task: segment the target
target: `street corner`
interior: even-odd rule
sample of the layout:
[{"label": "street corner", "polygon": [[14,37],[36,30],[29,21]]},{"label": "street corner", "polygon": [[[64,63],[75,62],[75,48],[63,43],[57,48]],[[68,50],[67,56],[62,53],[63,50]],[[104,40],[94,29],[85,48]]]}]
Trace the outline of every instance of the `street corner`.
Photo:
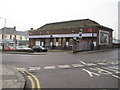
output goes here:
[{"label": "street corner", "polygon": [[2,65],[2,87],[3,89],[14,88],[22,90],[24,89],[25,81],[25,80],[21,73],[18,71],[13,67],[9,65]]}]

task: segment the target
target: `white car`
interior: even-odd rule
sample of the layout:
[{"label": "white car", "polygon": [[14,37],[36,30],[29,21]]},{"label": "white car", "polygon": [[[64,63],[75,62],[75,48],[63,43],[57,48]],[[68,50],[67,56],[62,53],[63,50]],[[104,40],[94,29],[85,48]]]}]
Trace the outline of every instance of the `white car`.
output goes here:
[{"label": "white car", "polygon": [[19,50],[33,50],[27,46],[17,46],[16,49]]}]

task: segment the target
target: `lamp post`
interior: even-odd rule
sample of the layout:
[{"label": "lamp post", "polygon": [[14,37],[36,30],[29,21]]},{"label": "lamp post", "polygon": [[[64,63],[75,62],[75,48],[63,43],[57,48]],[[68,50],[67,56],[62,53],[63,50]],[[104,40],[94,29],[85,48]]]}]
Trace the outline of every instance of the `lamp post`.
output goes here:
[{"label": "lamp post", "polygon": [[4,29],[6,26],[6,18],[4,18],[0,17],[2,19],[4,19]]},{"label": "lamp post", "polygon": [[[4,34],[6,34],[6,18],[4,18],[0,17],[0,19],[4,19],[4,30],[5,30]],[[4,49],[4,41],[3,44],[2,48]]]}]

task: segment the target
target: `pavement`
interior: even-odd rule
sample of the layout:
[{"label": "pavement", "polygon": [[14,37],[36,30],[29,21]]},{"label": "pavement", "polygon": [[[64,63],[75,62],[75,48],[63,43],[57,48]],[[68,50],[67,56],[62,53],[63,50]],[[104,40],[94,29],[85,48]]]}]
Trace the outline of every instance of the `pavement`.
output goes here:
[{"label": "pavement", "polygon": [[22,90],[24,89],[25,81],[25,80],[21,73],[13,68],[12,66],[6,65],[2,65],[2,90],[12,89],[11,90],[13,89]]}]

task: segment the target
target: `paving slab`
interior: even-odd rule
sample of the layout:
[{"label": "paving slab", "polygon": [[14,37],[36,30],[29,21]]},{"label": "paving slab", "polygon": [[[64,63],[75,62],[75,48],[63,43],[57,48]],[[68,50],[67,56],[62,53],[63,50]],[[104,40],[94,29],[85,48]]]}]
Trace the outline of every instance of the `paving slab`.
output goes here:
[{"label": "paving slab", "polygon": [[19,90],[23,90],[24,89],[25,81],[25,80],[21,73],[13,68],[11,67],[13,66],[6,65],[2,65],[2,88],[3,90],[7,90],[9,88],[13,88]]}]

